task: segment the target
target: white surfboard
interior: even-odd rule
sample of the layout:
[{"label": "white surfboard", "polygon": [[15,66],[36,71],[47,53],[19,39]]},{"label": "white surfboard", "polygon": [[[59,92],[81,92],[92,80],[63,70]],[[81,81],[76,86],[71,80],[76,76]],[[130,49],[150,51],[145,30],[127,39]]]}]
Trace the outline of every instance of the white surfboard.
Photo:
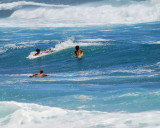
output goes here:
[{"label": "white surfboard", "polygon": [[31,52],[27,58],[30,59],[34,59],[44,56],[49,55],[53,53],[54,53],[54,51],[48,52],[48,53],[44,51],[43,51],[41,52],[40,53],[40,54],[35,56],[36,52]]}]

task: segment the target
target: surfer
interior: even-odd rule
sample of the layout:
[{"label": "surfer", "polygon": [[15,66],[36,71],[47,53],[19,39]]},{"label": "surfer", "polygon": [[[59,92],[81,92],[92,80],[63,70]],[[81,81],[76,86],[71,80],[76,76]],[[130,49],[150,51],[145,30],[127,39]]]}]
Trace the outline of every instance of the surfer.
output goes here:
[{"label": "surfer", "polygon": [[78,57],[83,55],[83,50],[78,48],[80,47],[78,45],[74,48],[76,49],[75,53],[75,57]]},{"label": "surfer", "polygon": [[36,49],[37,54],[36,52],[34,55],[35,56],[36,56],[40,54],[40,49]]},{"label": "surfer", "polygon": [[41,68],[40,73],[36,73],[31,76],[28,76],[31,78],[39,76],[37,77],[43,77],[50,76],[45,74],[44,74],[42,69]]},{"label": "surfer", "polygon": [[53,52],[51,49],[45,50],[36,49],[36,52],[38,52],[33,55],[36,56],[38,55],[42,52],[48,53]]}]

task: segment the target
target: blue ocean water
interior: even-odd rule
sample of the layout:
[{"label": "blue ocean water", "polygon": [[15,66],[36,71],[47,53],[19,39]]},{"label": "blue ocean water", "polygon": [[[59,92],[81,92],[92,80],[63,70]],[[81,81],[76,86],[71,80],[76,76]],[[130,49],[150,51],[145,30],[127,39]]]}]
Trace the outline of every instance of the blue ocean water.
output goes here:
[{"label": "blue ocean water", "polygon": [[[133,128],[160,128],[160,110],[160,59],[160,23],[159,21],[160,17],[158,13],[149,15],[147,8],[147,3],[138,3],[125,6],[102,5],[91,7],[92,5],[78,6],[71,20],[62,19],[63,11],[72,12],[76,6],[56,5],[56,8],[51,4],[28,2],[24,2],[6,3],[0,4],[0,8],[3,12],[3,16],[0,20],[0,127],[5,128],[30,128],[28,127],[42,128],[46,127],[51,128]],[[53,49],[57,51],[48,55],[37,58],[29,58],[30,53],[38,48],[43,49]],[[152,20],[144,17],[130,21],[136,13],[127,13],[131,7],[137,7],[137,4],[140,7],[144,6],[142,14],[152,17]],[[118,17],[108,20],[104,16],[109,12],[100,12],[107,6],[114,12],[120,8],[123,13],[122,18]],[[80,59],[74,57],[75,45],[79,45],[84,52],[84,56]],[[49,77],[39,78],[29,78],[29,76],[40,71],[40,69],[44,69],[44,73],[51,75]],[[92,10],[99,11],[94,15],[103,14],[95,21],[91,14],[87,20],[84,16],[89,15]],[[53,18],[48,18],[52,11],[59,13],[59,17]],[[158,4],[151,0],[154,12],[158,12]],[[85,10],[86,14],[77,17],[76,15],[80,14],[78,9]],[[24,18],[24,12],[27,12],[29,17]],[[8,8],[13,9],[13,13],[8,12]],[[67,14],[64,18],[70,18],[71,14]],[[124,10],[127,15],[124,16]],[[46,11],[45,15],[41,15]],[[82,17],[82,21],[78,20]]]}]

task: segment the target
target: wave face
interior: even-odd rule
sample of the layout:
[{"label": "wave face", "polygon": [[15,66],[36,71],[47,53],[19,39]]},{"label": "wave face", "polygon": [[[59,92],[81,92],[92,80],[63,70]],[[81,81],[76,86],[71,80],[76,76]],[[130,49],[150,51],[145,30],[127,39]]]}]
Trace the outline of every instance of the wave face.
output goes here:
[{"label": "wave face", "polygon": [[[155,0],[150,0],[152,1],[145,1],[137,2],[133,1],[129,2],[124,2],[120,1],[118,2],[114,1],[114,2],[105,1],[89,3],[88,4],[76,5],[53,4],[41,3],[23,1],[7,3],[1,3],[0,6],[0,26],[2,27],[6,26],[11,27],[26,27],[24,26],[31,27],[73,27],[77,26],[96,25],[120,24],[131,24],[149,22],[159,21],[160,19],[160,2]],[[120,5],[119,3],[126,3]]]}]

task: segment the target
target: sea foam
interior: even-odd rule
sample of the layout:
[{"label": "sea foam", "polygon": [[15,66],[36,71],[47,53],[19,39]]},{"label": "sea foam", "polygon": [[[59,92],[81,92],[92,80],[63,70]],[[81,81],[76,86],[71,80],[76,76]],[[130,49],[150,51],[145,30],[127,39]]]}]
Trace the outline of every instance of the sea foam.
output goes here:
[{"label": "sea foam", "polygon": [[99,128],[103,127],[122,128],[134,128],[132,127],[141,128],[143,127],[148,128],[159,128],[160,126],[159,119],[160,121],[160,111],[149,111],[136,113],[120,112],[104,112],[96,111],[74,110],[70,110],[53,107],[44,106],[35,104],[24,103],[12,102],[0,102],[0,113],[1,117],[0,120],[0,124],[1,128],[9,128],[7,127],[18,128],[20,127],[25,128],[33,127],[40,128],[46,128],[44,127],[53,128],[53,127],[60,128],[64,127],[67,128],[92,128],[90,127]]}]

